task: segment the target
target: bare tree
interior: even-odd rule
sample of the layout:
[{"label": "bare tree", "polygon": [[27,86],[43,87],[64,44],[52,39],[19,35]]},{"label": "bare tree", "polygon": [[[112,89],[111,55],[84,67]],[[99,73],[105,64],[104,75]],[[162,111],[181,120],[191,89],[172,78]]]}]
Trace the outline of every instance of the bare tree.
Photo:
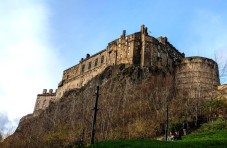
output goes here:
[{"label": "bare tree", "polygon": [[219,55],[216,54],[218,53],[215,53],[214,58],[215,61],[217,62],[219,70],[219,76],[222,83],[225,83],[227,80],[227,58]]},{"label": "bare tree", "polygon": [[3,140],[3,136],[1,132],[0,133],[0,142],[4,141]]}]

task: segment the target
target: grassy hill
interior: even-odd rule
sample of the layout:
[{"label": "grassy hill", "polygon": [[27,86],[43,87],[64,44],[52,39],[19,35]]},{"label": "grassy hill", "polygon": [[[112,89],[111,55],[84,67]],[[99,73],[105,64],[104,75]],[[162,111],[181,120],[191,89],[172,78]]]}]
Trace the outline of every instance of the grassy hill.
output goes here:
[{"label": "grassy hill", "polygon": [[191,134],[182,137],[182,140],[172,141],[161,141],[146,139],[140,139],[120,140],[107,141],[96,143],[95,145],[91,145],[90,148],[103,148],[101,147],[114,148],[120,147],[129,148],[136,148],[141,147],[145,148],[152,147],[191,147],[220,147],[222,148],[227,147],[227,121],[225,120],[218,120],[214,122],[207,123],[201,126],[201,128]]},{"label": "grassy hill", "polygon": [[197,133],[186,136],[184,136],[182,140],[176,141],[161,141],[145,139],[141,139],[121,140],[116,140],[110,141],[100,142],[94,145],[90,146],[90,148],[103,148],[101,147],[114,148],[121,147],[128,148],[126,147],[132,148],[136,148],[141,147],[145,148],[152,147],[197,147],[227,147],[227,130],[218,130],[214,131],[210,131],[208,132]]}]

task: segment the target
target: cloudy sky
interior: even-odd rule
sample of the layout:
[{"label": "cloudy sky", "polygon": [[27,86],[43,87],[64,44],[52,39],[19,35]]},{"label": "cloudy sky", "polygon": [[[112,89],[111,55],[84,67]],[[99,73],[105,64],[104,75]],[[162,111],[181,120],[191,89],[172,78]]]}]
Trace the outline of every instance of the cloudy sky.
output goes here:
[{"label": "cloudy sky", "polygon": [[22,116],[33,112],[35,102],[37,94],[42,92],[44,88],[51,88],[56,89],[58,83],[61,79],[62,71],[78,63],[81,57],[85,57],[86,53],[93,54],[105,48],[109,42],[120,36],[123,29],[129,34],[139,31],[141,25],[145,24],[153,37],[167,36],[169,40],[179,51],[183,52],[188,56],[202,56],[210,58],[214,58],[215,53],[224,61],[227,56],[227,2],[224,0],[158,0],[98,0],[94,1],[88,0],[68,0],[64,1],[56,0],[0,0],[0,66],[1,70],[0,75],[0,130],[15,127]]}]

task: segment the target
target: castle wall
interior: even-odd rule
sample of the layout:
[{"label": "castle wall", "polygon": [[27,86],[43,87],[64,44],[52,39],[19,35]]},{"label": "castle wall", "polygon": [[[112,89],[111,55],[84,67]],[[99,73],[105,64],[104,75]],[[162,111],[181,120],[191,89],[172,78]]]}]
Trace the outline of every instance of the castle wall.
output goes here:
[{"label": "castle wall", "polygon": [[47,90],[48,89],[43,89],[43,93],[42,94],[38,94],[37,97],[34,109],[34,112],[41,109],[42,110],[43,110],[49,106],[49,102],[51,101],[55,101],[56,99],[56,92],[53,92],[52,88],[51,90],[50,88],[48,93]]},{"label": "castle wall", "polygon": [[[80,63],[64,71],[63,74],[62,80],[59,84],[58,86],[57,97],[55,98],[59,99],[64,93],[66,91],[71,90],[69,89],[79,88],[83,86],[90,80],[94,77],[102,72],[108,66],[110,66],[122,64],[133,64],[133,60],[135,55],[134,50],[134,44],[135,40],[138,40],[140,34],[139,33],[126,36],[124,30],[123,33],[120,38],[116,39],[108,44],[107,48],[100,52],[92,56],[87,55],[86,59],[81,59]],[[138,56],[138,54],[136,58],[140,57]]]},{"label": "castle wall", "polygon": [[191,98],[195,98],[199,96],[197,95],[204,94],[208,94],[211,90],[216,89],[218,85],[220,85],[219,75],[218,70],[218,66],[216,62],[210,59],[201,57],[187,57],[176,63],[175,73],[176,83],[176,87],[178,91],[178,92],[182,92],[189,96]]},{"label": "castle wall", "polygon": [[148,35],[146,26],[142,25],[141,27],[141,31],[130,35],[126,35],[126,31],[124,30],[121,36],[108,44],[107,48],[100,52],[92,56],[91,57],[88,53],[85,59],[81,59],[80,63],[64,71],[63,74],[62,80],[59,84],[57,94],[57,98],[60,98],[64,92],[74,88],[79,88],[83,86],[90,80],[95,76],[102,72],[107,66],[110,66],[122,64],[130,64],[137,65],[142,67],[145,66],[149,67],[150,66],[157,67],[166,71],[173,71],[173,63],[176,59],[180,59],[185,56],[172,46],[168,41],[166,37],[161,37],[157,39],[153,37]]},{"label": "castle wall", "polygon": [[[157,39],[146,34],[145,39],[146,40],[142,40],[142,48],[145,48],[141,51],[145,53],[140,56],[144,56],[145,57],[141,57],[141,65],[149,67],[152,66],[152,67],[156,67],[163,70],[164,71],[168,71],[173,72],[173,65],[175,61],[180,59],[184,58],[184,54],[179,52],[178,50],[169,43],[166,37],[161,37],[157,38]],[[142,36],[144,36],[143,34]],[[143,62],[142,60],[143,58]]]},{"label": "castle wall", "polygon": [[[61,98],[65,92],[71,89],[79,88],[83,86],[94,77],[104,71],[105,67],[123,64],[135,65],[143,67],[149,67],[151,66],[172,73],[174,68],[173,65],[175,61],[184,58],[184,54],[179,52],[176,48],[169,43],[166,37],[162,37],[156,38],[148,35],[147,29],[143,24],[140,31],[126,36],[126,31],[124,30],[121,36],[113,41],[109,43],[105,49],[91,56],[87,54],[86,58],[82,58],[79,64],[75,65],[70,68],[65,70],[63,73],[62,79],[58,85],[58,88],[56,94],[55,101]],[[39,102],[45,106],[49,104],[45,103],[54,98],[53,95],[41,94],[37,97],[38,102]],[[35,108],[42,108],[42,106],[38,103]]]},{"label": "castle wall", "polygon": [[90,80],[95,76],[102,72],[106,67],[107,65],[107,55],[106,50],[104,50],[100,52],[90,57],[91,56],[87,55],[86,59],[81,59],[80,63],[79,64],[68,69],[63,72],[63,76],[62,80],[59,84],[59,86],[57,92],[57,98],[60,98],[64,93],[64,92],[74,88],[79,88],[83,86]]},{"label": "castle wall", "polygon": [[133,54],[134,44],[135,36],[134,34],[132,35],[125,36],[125,31],[123,31],[123,35],[119,38],[109,43],[107,47],[107,51],[108,57],[107,55],[108,62],[107,66],[111,65],[128,64],[133,64]]},{"label": "castle wall", "polygon": [[133,43],[132,41],[133,45],[133,61],[132,61],[134,65],[138,65],[138,67],[141,63],[141,45],[142,47],[141,38],[141,33],[139,32],[140,33],[135,33],[133,36]]}]

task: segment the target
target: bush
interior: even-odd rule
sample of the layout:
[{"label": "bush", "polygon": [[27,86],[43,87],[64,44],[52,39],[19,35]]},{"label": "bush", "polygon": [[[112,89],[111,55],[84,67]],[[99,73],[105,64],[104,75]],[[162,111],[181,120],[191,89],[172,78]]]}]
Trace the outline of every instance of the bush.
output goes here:
[{"label": "bush", "polygon": [[202,125],[199,131],[203,131],[214,130],[222,130],[227,129],[227,121],[224,119],[218,118],[220,119],[214,120],[216,121],[206,123]]},{"label": "bush", "polygon": [[182,128],[182,123],[178,121],[170,123],[169,128],[170,131],[180,131]]}]

